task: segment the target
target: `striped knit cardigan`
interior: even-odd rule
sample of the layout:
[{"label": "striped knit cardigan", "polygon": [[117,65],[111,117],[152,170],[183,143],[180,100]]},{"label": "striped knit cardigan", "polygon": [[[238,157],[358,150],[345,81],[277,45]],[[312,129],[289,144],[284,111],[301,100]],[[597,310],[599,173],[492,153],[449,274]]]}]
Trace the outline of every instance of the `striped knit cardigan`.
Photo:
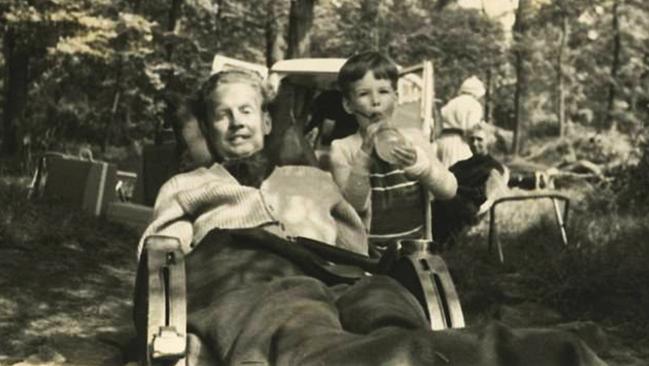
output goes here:
[{"label": "striped knit cardigan", "polygon": [[144,238],[153,234],[174,236],[179,239],[185,252],[191,251],[193,243],[197,243],[213,229],[236,229],[260,227],[283,238],[305,237],[362,254],[367,254],[367,237],[361,220],[351,205],[344,200],[338,187],[327,172],[309,166],[278,166],[259,188],[243,186],[220,164],[215,164],[209,168],[199,168],[193,171],[177,175],[163,185],[156,201],[152,222],[143,235],[138,248],[138,256],[142,249]]}]

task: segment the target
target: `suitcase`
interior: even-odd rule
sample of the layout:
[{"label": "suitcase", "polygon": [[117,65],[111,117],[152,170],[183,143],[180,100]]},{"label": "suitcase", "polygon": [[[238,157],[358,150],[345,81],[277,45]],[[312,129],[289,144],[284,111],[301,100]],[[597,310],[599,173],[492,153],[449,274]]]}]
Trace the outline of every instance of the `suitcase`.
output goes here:
[{"label": "suitcase", "polygon": [[117,170],[114,164],[96,160],[89,154],[84,157],[53,153],[47,153],[42,157],[32,185],[31,196],[38,196],[40,186],[44,185],[41,196],[45,198],[59,200],[73,207],[78,208],[95,216],[101,216],[105,211],[108,203],[115,200],[115,188],[117,181]]},{"label": "suitcase", "polygon": [[115,201],[108,203],[105,215],[108,221],[113,222],[132,227],[138,231],[143,232],[152,220],[153,210],[151,207],[135,203]]}]

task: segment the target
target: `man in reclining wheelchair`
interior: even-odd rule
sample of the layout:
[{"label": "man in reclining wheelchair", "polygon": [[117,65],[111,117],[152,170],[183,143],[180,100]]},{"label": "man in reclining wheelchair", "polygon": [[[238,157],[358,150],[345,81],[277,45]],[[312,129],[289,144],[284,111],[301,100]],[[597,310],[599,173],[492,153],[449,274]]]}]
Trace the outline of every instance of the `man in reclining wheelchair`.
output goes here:
[{"label": "man in reclining wheelchair", "polygon": [[[352,282],[347,274],[326,269],[328,262],[321,258],[322,247],[347,252],[362,264],[367,252],[367,239],[362,223],[350,205],[345,202],[329,174],[308,166],[273,166],[265,155],[264,136],[270,132],[271,124],[266,112],[267,98],[261,80],[246,72],[224,71],[211,77],[202,88],[194,109],[216,164],[175,176],[162,187],[155,205],[153,222],[145,232],[139,246],[140,260],[135,297],[135,321],[140,339],[147,344],[147,269],[144,265],[151,235],[165,235],[178,243],[175,253],[181,257],[186,269],[186,282],[188,350],[187,363],[194,365],[595,365],[604,365],[579,339],[567,333],[551,330],[513,330],[496,323],[480,328],[431,331],[424,309],[413,295],[394,279],[385,275],[365,276],[363,268]],[[320,247],[319,251],[308,250],[309,246]]]}]

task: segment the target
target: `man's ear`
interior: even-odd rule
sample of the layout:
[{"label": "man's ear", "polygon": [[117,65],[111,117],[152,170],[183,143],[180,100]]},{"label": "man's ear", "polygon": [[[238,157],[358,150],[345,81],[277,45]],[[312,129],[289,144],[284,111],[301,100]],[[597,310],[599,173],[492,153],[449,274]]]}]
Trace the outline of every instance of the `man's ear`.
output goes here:
[{"label": "man's ear", "polygon": [[342,104],[345,111],[349,114],[354,114],[354,110],[352,108],[348,99],[344,96],[343,96],[342,100]]},{"label": "man's ear", "polygon": [[265,135],[269,135],[272,130],[272,121],[269,113],[267,111],[263,113],[262,122],[262,130],[264,134]]}]

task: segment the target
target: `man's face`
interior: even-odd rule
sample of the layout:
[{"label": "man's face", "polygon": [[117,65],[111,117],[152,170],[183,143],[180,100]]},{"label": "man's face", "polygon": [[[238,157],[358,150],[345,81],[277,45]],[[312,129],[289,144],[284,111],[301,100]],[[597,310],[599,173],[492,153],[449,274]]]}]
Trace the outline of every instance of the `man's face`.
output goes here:
[{"label": "man's face", "polygon": [[352,83],[348,94],[343,100],[343,105],[346,111],[355,115],[359,123],[362,127],[366,127],[374,123],[390,119],[394,112],[397,99],[397,95],[389,79],[376,79],[371,71],[365,74],[363,78]]},{"label": "man's face", "polygon": [[487,137],[485,131],[477,131],[470,134],[468,140],[469,146],[471,150],[474,155],[484,155],[488,154]]},{"label": "man's face", "polygon": [[271,125],[262,108],[262,97],[256,89],[250,85],[243,83],[227,83],[219,86],[211,95],[214,108],[208,110],[208,127],[211,141],[216,150],[223,158],[228,159],[247,157],[261,150],[264,145],[264,136],[270,133]]}]

